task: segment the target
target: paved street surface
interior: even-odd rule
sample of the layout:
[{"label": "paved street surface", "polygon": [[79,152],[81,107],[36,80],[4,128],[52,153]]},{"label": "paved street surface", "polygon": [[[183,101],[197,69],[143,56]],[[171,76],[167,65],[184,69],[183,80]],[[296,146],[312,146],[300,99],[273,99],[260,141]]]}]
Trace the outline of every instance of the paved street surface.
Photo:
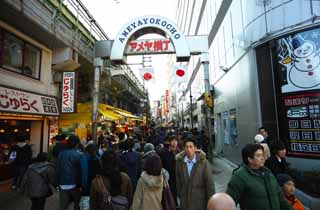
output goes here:
[{"label": "paved street surface", "polygon": [[[216,190],[217,192],[221,192],[225,191],[227,186],[227,182],[228,182],[232,173],[233,167],[227,162],[223,159],[217,158],[215,158],[213,166],[213,171],[215,182]],[[1,210],[21,210],[30,209],[31,202],[26,198],[14,192],[9,192],[11,193],[0,193],[0,202]],[[58,208],[58,194],[56,193],[48,199],[46,203],[46,210],[57,210]]]}]

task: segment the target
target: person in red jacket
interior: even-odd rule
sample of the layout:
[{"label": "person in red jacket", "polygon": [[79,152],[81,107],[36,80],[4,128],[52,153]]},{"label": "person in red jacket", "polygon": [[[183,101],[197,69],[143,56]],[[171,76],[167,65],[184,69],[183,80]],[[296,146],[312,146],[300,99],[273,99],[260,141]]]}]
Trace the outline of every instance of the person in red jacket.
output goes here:
[{"label": "person in red jacket", "polygon": [[277,177],[278,182],[281,188],[284,195],[290,206],[295,210],[305,210],[304,206],[302,205],[301,201],[294,196],[295,186],[295,184],[291,176],[290,176],[286,174],[278,174]]}]

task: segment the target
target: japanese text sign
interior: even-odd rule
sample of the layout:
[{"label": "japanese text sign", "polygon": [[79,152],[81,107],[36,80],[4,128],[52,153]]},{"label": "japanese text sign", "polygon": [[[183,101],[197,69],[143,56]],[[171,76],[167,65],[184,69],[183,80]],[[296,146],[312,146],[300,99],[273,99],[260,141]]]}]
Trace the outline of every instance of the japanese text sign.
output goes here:
[{"label": "japanese text sign", "polygon": [[14,112],[19,113],[34,114],[49,115],[58,116],[59,114],[57,103],[55,97],[46,96],[35,94],[28,92],[0,86],[0,112]]},{"label": "japanese text sign", "polygon": [[61,112],[64,113],[71,113],[75,112],[75,79],[76,73],[74,72],[63,72],[62,87],[62,107]]},{"label": "japanese text sign", "polygon": [[175,50],[173,44],[172,44],[170,39],[157,39],[153,40],[150,39],[146,40],[138,40],[132,41],[128,43],[128,46],[125,52],[126,55],[135,55],[146,54],[146,53],[150,54],[175,53]]}]

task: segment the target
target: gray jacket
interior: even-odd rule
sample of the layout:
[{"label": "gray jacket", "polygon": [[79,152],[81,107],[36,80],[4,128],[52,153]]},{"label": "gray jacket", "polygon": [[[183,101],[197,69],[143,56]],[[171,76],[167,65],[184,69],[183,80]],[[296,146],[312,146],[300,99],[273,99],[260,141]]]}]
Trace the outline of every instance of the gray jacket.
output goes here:
[{"label": "gray jacket", "polygon": [[54,166],[52,163],[46,162],[37,162],[32,164],[28,167],[28,168],[23,178],[21,185],[21,189],[23,193],[27,196],[32,198],[37,197],[47,197],[51,195],[52,193],[51,189],[51,185],[56,185],[55,178],[55,171]]}]

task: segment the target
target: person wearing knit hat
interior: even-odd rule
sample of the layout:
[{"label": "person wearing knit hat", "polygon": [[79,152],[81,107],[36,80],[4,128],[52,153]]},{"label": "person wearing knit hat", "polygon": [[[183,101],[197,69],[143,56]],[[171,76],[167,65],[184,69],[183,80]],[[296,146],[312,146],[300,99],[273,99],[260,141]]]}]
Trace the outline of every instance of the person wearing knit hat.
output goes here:
[{"label": "person wearing knit hat", "polygon": [[259,134],[257,134],[254,138],[254,140],[256,144],[261,144],[259,145],[263,146],[264,150],[264,157],[266,161],[270,156],[271,156],[269,147],[267,143],[263,143],[264,139],[263,135]]},{"label": "person wearing knit hat", "polygon": [[302,204],[301,201],[294,196],[295,186],[295,184],[291,176],[287,174],[278,174],[276,178],[282,190],[284,196],[291,207],[295,210],[303,210],[305,209]]}]

